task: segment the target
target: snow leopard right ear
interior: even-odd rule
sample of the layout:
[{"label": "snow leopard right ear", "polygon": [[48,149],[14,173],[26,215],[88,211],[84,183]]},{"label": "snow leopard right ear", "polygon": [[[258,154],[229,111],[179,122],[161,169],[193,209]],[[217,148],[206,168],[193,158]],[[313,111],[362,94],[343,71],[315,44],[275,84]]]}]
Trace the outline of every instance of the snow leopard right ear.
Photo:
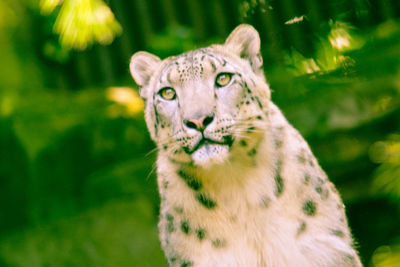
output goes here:
[{"label": "snow leopard right ear", "polygon": [[[144,51],[136,52],[131,58],[130,63],[130,72],[132,76],[135,81],[140,87],[144,87],[148,84],[153,73],[157,65],[161,61],[159,57]],[[146,94],[141,88],[140,93],[141,97],[146,98]]]},{"label": "snow leopard right ear", "polygon": [[226,40],[224,45],[243,59],[247,60],[250,64],[253,70],[258,73],[263,64],[262,59],[260,52],[260,37],[257,31],[251,25],[245,24],[241,24],[235,28]]}]

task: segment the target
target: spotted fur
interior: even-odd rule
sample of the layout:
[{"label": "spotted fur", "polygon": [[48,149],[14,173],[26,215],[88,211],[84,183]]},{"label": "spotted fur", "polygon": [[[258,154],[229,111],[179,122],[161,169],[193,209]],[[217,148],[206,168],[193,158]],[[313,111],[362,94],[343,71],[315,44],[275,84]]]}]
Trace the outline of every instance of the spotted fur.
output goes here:
[{"label": "spotted fur", "polygon": [[[343,204],[336,189],[329,181],[303,138],[286,120],[280,111],[270,100],[270,90],[263,74],[259,35],[250,25],[241,25],[233,31],[224,44],[211,46],[161,60],[154,55],[144,52],[138,52],[131,58],[130,71],[140,88],[140,94],[146,101],[145,118],[151,136],[159,148],[157,168],[161,205],[159,228],[162,247],[171,266],[218,267],[313,266],[319,267],[347,266],[361,266],[359,258],[352,245],[353,241],[347,224]],[[219,85],[216,79],[222,73],[224,79],[230,78],[227,84]],[[161,93],[166,88],[172,93],[164,99]]]}]

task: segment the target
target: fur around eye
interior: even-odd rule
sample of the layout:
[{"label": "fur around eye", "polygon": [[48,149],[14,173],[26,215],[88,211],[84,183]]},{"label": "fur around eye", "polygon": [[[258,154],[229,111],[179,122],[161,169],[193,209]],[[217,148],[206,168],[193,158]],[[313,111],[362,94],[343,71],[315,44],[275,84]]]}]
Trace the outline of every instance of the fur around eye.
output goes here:
[{"label": "fur around eye", "polygon": [[230,80],[231,82],[232,74],[230,73],[219,73],[216,78],[215,83],[217,87],[223,87],[229,84]]},{"label": "fur around eye", "polygon": [[165,87],[161,89],[158,92],[158,93],[163,99],[168,100],[174,100],[176,97],[176,93],[174,89],[170,87]]}]

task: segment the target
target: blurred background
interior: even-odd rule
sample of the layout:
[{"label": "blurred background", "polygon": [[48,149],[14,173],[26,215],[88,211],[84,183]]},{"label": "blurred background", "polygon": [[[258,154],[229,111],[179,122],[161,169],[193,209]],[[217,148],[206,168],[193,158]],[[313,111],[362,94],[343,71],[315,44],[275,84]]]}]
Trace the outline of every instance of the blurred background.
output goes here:
[{"label": "blurred background", "polygon": [[251,23],[261,34],[265,73],[273,90],[273,98],[292,124],[305,136],[321,164],[340,191],[347,208],[348,217],[364,266],[400,266],[400,1],[396,0],[115,0],[1,0],[0,8],[0,266],[166,266],[158,239],[156,227],[159,203],[154,172],[155,151],[143,122],[143,105],[128,69],[129,57],[138,50],[146,50],[165,57],[224,40],[233,28],[241,23]]}]

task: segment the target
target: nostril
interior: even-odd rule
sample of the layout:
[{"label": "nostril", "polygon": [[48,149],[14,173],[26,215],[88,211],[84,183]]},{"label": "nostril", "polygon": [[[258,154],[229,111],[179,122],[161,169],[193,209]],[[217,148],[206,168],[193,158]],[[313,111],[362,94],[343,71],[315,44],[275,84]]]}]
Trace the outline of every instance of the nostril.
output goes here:
[{"label": "nostril", "polygon": [[211,124],[214,118],[214,115],[210,115],[212,116],[208,116],[204,118],[203,122],[203,126],[206,127],[210,124]]},{"label": "nostril", "polygon": [[197,129],[197,125],[193,122],[189,120],[184,120],[184,123],[188,128]]},{"label": "nostril", "polygon": [[214,115],[210,115],[212,116],[201,116],[200,118],[196,119],[187,119],[183,120],[183,122],[186,127],[200,131],[202,131],[210,124],[211,124],[214,119]]}]

